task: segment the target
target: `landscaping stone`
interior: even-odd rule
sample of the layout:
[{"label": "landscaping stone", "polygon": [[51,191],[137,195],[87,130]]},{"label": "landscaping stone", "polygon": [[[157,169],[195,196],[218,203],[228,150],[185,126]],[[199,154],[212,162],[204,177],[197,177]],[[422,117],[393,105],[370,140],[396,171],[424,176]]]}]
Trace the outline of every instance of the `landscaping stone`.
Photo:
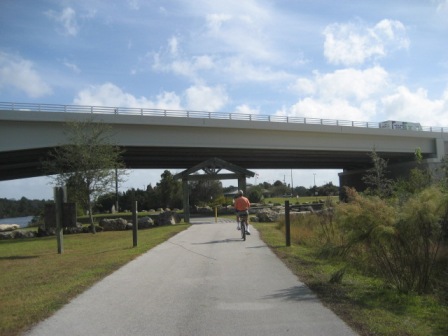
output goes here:
[{"label": "landscaping stone", "polygon": [[154,226],[155,224],[151,217],[145,216],[146,217],[139,218],[138,221],[138,229],[146,229]]},{"label": "landscaping stone", "polygon": [[158,217],[157,218],[156,222],[158,226],[169,225],[174,225],[180,223],[181,219],[179,215],[175,212],[168,211],[166,212],[160,213]]},{"label": "landscaping stone", "polygon": [[115,219],[102,219],[99,224],[103,229],[105,231],[119,231],[132,229],[132,224],[127,222],[128,221],[122,218],[117,218]]}]

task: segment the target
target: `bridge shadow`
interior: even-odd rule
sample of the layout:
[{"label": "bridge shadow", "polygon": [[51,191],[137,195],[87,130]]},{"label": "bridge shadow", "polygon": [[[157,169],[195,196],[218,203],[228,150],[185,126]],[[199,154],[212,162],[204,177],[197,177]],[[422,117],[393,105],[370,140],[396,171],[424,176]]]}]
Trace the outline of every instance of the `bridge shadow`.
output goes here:
[{"label": "bridge shadow", "polygon": [[319,301],[316,295],[308,288],[304,285],[295,286],[277,291],[276,293],[264,296],[263,299],[282,299],[288,301],[310,301],[317,302]]}]

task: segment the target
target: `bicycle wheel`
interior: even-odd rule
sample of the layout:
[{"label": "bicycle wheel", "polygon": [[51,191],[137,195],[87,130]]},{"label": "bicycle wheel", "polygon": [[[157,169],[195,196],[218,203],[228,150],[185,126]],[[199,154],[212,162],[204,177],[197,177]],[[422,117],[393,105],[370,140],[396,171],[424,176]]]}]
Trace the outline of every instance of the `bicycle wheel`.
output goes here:
[{"label": "bicycle wheel", "polygon": [[243,219],[241,221],[241,236],[244,242],[246,239],[246,221],[247,220]]}]

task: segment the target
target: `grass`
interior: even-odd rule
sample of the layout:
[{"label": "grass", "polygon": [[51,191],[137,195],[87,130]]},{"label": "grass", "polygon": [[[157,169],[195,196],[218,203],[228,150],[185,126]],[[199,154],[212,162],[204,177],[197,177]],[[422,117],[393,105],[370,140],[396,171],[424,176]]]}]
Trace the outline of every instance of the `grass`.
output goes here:
[{"label": "grass", "polygon": [[[95,235],[90,234],[68,235],[64,236],[64,254],[58,255],[55,237],[17,240],[0,241],[0,335],[17,335],[41,320],[49,316],[77,295],[134,258],[188,227],[188,225],[177,225],[160,227],[138,231],[138,247],[132,248],[132,231],[101,232]],[[400,294],[386,285],[379,279],[365,276],[340,261],[323,257],[309,242],[312,237],[311,227],[303,226],[299,230],[292,225],[291,229],[292,241],[302,242],[286,248],[284,234],[275,223],[251,223],[260,231],[262,238],[288,267],[317,294],[323,303],[337,314],[358,333],[363,336],[395,336],[448,335],[448,309],[447,302],[442,302],[435,296],[428,295]],[[331,277],[342,269],[346,271],[340,281],[330,282]]]},{"label": "grass", "polygon": [[64,250],[62,254],[57,254],[57,245],[55,237],[0,241],[0,335],[17,335],[41,320],[49,316],[65,304],[98,281],[133,259],[188,227],[188,225],[179,225],[158,227],[138,231],[138,247],[133,247],[132,231],[121,231],[103,232],[95,234],[87,234],[65,235],[63,240]]},{"label": "grass", "polygon": [[[400,335],[407,336],[448,335],[448,305],[435,296],[430,295],[420,296],[413,294],[401,294],[384,284],[380,279],[368,277],[334,258],[330,259],[322,257],[315,248],[303,244],[286,247],[284,234],[275,223],[251,223],[259,230],[263,240],[270,246],[273,251],[299,278],[317,294],[323,303],[337,314],[359,334],[369,336],[393,336]],[[346,270],[340,282],[331,283],[330,278],[341,269]]]}]

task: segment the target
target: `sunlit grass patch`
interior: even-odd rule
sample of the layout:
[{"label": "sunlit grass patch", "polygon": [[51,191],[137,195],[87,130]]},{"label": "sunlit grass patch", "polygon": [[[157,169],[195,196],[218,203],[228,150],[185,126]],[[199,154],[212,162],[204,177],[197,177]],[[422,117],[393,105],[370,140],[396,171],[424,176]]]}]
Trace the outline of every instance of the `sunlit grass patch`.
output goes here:
[{"label": "sunlit grass patch", "polygon": [[190,225],[173,225],[138,231],[138,246],[134,248],[133,244],[132,231],[119,231],[103,232],[95,234],[85,234],[65,235],[63,241],[64,250],[62,254],[57,254],[57,245],[55,237],[50,237],[16,240],[0,241],[0,335],[15,335],[48,316],[98,281],[133,259],[181,231],[185,230]]}]

